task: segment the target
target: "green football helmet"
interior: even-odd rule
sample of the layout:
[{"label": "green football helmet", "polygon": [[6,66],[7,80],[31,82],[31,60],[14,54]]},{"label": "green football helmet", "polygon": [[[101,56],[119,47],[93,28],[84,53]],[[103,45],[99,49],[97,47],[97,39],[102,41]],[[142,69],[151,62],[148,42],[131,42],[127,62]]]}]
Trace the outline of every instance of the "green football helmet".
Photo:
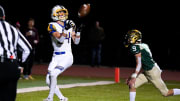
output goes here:
[{"label": "green football helmet", "polygon": [[142,34],[139,30],[133,29],[134,30],[129,30],[126,35],[125,38],[125,42],[124,43],[125,47],[127,47],[131,44],[135,44],[137,42],[141,42],[142,38]]}]

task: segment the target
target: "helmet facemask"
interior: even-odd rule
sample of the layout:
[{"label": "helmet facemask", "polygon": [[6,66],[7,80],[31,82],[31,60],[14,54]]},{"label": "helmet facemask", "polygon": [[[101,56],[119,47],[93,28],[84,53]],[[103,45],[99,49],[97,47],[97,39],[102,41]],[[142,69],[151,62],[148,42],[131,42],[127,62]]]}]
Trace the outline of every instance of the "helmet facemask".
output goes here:
[{"label": "helmet facemask", "polygon": [[132,44],[136,43],[136,42],[139,38],[139,36],[134,33],[132,33],[132,36],[131,34],[128,40],[128,42]]},{"label": "helmet facemask", "polygon": [[132,30],[128,31],[128,32],[125,37],[125,42],[126,40],[125,44],[126,42],[125,47],[128,47],[130,43],[131,44],[135,44],[137,42],[141,42],[142,36],[141,32],[137,30]]},{"label": "helmet facemask", "polygon": [[63,22],[68,19],[68,11],[65,7],[61,6],[57,5],[59,6],[55,6],[52,11],[52,18],[54,21],[58,21],[58,20]]}]

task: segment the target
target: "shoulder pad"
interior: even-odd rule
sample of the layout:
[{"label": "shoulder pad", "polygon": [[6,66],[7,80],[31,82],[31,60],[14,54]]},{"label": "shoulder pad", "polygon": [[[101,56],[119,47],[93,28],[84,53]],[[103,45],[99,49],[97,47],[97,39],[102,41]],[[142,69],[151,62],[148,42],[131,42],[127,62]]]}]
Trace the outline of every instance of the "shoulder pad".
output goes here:
[{"label": "shoulder pad", "polygon": [[48,32],[52,34],[52,33],[56,31],[56,27],[55,27],[54,23],[49,23],[48,28]]}]

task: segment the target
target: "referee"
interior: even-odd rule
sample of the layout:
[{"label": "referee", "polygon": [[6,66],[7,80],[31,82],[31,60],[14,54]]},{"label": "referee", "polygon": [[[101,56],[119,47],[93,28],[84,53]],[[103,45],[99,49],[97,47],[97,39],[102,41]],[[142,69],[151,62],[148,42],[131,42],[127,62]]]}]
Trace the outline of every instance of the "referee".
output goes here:
[{"label": "referee", "polygon": [[20,76],[20,71],[17,59],[17,50],[21,48],[23,50],[22,55],[22,62],[24,62],[20,64],[22,64],[24,63],[29,55],[31,48],[32,50],[31,46],[21,33],[14,27],[7,22],[5,20],[5,13],[3,8],[0,4],[0,83],[0,101],[15,101],[16,98],[17,82]]}]

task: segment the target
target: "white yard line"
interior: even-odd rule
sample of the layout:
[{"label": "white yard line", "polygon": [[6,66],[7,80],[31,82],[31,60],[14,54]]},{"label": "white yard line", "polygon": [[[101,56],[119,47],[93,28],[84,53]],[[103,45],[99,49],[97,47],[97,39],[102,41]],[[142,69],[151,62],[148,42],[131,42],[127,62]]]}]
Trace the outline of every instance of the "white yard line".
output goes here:
[{"label": "white yard line", "polygon": [[[167,83],[165,82],[166,85],[175,85],[179,86],[180,84],[178,83]],[[153,84],[151,83],[147,82],[149,83],[145,83],[148,84]]]},{"label": "white yard line", "polygon": [[[78,87],[91,86],[102,85],[106,85],[116,83],[112,81],[98,81],[96,82],[84,83],[80,83],[70,84],[58,85],[59,88],[67,88]],[[17,89],[17,93],[22,93],[31,92],[38,91],[49,90],[49,87],[48,86],[44,86],[42,87],[37,87],[25,88]]]}]

